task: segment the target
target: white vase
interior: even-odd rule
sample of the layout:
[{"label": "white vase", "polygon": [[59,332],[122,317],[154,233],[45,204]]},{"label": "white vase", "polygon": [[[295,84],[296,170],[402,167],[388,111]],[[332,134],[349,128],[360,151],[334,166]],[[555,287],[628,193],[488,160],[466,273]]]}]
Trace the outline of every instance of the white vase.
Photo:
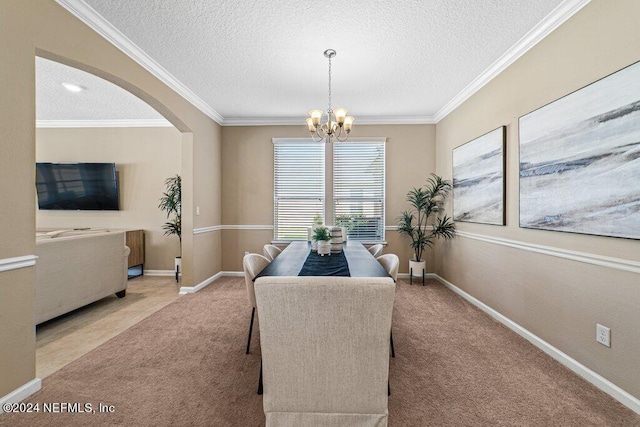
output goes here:
[{"label": "white vase", "polygon": [[331,251],[331,245],[330,241],[318,241],[317,244],[317,250],[318,254],[323,256],[326,255],[330,255]]},{"label": "white vase", "polygon": [[410,260],[409,263],[410,274],[415,277],[422,277],[424,272],[426,271],[426,264],[425,260],[417,261]]}]

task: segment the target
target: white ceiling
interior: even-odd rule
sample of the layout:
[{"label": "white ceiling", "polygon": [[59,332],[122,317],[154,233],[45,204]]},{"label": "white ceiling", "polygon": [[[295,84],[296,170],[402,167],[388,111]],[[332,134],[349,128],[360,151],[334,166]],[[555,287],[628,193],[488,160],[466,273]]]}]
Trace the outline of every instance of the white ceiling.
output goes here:
[{"label": "white ceiling", "polygon": [[[122,123],[128,121],[146,121],[159,123],[164,121],[163,117],[146,103],[122,88],[98,77],[75,68],[42,58],[36,58],[36,117],[40,126],[63,125],[68,121],[79,123],[85,122],[90,125],[97,121],[110,121],[114,123]],[[81,86],[84,90],[76,93],[69,91],[63,87],[62,83],[70,83]]]},{"label": "white ceiling", "polygon": [[[298,0],[215,0],[56,0],[176,90],[221,124],[303,123],[308,109],[327,107],[328,63],[322,52],[329,47],[339,52],[332,62],[333,107],[344,106],[356,117],[356,123],[432,123],[438,120],[589,1],[585,0],[365,0],[313,2]],[[88,115],[85,109],[56,110],[50,105],[39,107],[38,112],[50,116],[73,118]],[[109,119],[112,114],[122,115],[122,109],[100,109],[98,119]],[[38,79],[48,79],[38,66]],[[105,101],[112,96],[105,90]]]}]

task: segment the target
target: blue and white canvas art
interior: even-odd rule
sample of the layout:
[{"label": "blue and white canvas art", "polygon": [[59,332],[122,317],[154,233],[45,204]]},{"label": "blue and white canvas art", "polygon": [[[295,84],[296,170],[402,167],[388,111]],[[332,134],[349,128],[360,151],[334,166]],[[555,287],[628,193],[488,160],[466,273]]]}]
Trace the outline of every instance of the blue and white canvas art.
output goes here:
[{"label": "blue and white canvas art", "polygon": [[505,178],[504,174],[505,154],[505,138],[506,128],[503,126],[458,147],[453,150],[453,163],[454,221],[472,222],[499,225],[505,225]]},{"label": "blue and white canvas art", "polygon": [[636,63],[621,70],[526,115],[519,118],[520,150],[520,227],[628,238],[640,239],[640,63]]}]

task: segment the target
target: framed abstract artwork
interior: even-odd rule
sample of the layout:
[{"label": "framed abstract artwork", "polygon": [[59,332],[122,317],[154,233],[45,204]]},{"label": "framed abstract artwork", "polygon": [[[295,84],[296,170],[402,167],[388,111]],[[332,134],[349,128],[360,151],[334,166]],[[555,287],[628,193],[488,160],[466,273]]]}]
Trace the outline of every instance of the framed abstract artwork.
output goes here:
[{"label": "framed abstract artwork", "polygon": [[506,127],[502,126],[486,134],[453,149],[453,201],[454,221],[471,222],[498,225],[505,225],[505,165]]},{"label": "framed abstract artwork", "polygon": [[640,63],[635,63],[519,118],[519,139],[520,227],[636,239],[640,239]]}]

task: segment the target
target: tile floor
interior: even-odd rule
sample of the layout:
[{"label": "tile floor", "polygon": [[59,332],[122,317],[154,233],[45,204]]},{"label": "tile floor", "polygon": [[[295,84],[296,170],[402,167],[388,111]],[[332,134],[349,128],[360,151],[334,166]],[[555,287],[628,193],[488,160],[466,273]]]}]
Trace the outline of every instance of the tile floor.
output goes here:
[{"label": "tile floor", "polygon": [[167,305],[179,298],[179,286],[172,277],[143,276],[129,280],[126,297],[121,299],[113,295],[50,321],[36,326],[36,378],[45,378],[95,348]]}]

